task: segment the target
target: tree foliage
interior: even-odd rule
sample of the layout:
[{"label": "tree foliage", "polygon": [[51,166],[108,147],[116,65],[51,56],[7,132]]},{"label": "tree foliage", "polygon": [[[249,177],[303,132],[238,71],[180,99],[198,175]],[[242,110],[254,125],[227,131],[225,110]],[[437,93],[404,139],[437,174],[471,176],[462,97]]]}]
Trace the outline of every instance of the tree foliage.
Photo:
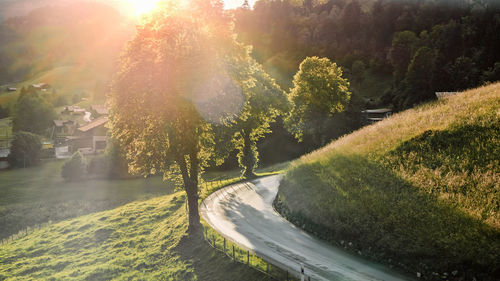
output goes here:
[{"label": "tree foliage", "polygon": [[77,181],[82,179],[85,175],[85,173],[87,169],[87,164],[85,159],[81,152],[78,151],[73,154],[71,158],[66,161],[62,167],[61,172],[61,176],[67,181]]},{"label": "tree foliage", "polygon": [[23,87],[14,108],[13,121],[13,131],[24,131],[36,134],[43,134],[47,128],[51,125],[55,115],[52,105],[43,98],[35,88],[31,87],[27,89]]},{"label": "tree foliage", "polygon": [[182,6],[174,2],[163,2],[164,7],[149,17],[147,21],[138,28],[135,38],[129,43],[121,60],[121,69],[116,75],[110,96],[111,112],[111,121],[113,136],[126,152],[130,172],[146,176],[152,174],[161,174],[182,184],[187,194],[189,210],[189,229],[194,231],[199,225],[198,202],[198,183],[200,174],[207,165],[210,158],[214,158],[219,164],[226,154],[215,146],[214,127],[222,124],[223,120],[238,113],[243,101],[241,88],[245,82],[238,79],[242,77],[239,66],[248,60],[248,49],[235,41],[232,29],[231,19],[222,8],[222,2],[216,1],[195,0],[188,5]]},{"label": "tree foliage", "polygon": [[248,178],[254,177],[254,170],[257,166],[258,160],[257,142],[270,132],[270,124],[275,121],[277,116],[281,115],[287,109],[288,105],[285,93],[281,89],[269,75],[263,70],[262,66],[249,57],[246,63],[242,65],[246,77],[240,80],[246,81],[243,85],[242,90],[244,97],[244,102],[242,108],[235,118],[232,118],[229,123],[229,129],[234,131],[232,138],[233,143],[238,151],[238,160],[240,167],[244,168],[243,175]]},{"label": "tree foliage", "polygon": [[[292,109],[286,120],[285,126],[294,134],[297,139],[302,140],[304,135],[321,135],[327,129],[325,125],[328,118],[332,117],[336,113],[344,111],[350,98],[349,83],[346,79],[342,77],[342,69],[333,62],[326,58],[308,57],[300,64],[299,70],[294,77],[293,82],[294,86],[291,90],[289,97]],[[325,139],[320,139],[316,141],[324,145]]]},{"label": "tree foliage", "polygon": [[[499,80],[494,63],[500,62],[500,16],[500,2],[496,0],[450,0],[442,1],[428,0],[414,1],[379,0],[294,1],[283,0],[279,1],[260,0],[255,3],[253,10],[243,9],[236,10],[236,30],[244,42],[254,46],[254,56],[276,79],[283,88],[289,87],[296,69],[304,57],[311,56],[328,57],[342,66],[352,85],[352,92],[366,100],[357,111],[367,108],[392,106],[397,110],[401,110],[436,97],[431,94],[437,91],[458,91]],[[423,95],[419,92],[407,91],[403,85],[411,61],[420,47],[427,47],[436,51],[435,57],[436,61],[434,72],[436,82],[429,89],[430,95]],[[364,62],[367,68],[362,77],[350,76],[353,63],[358,60]]]},{"label": "tree foliage", "polygon": [[10,153],[8,157],[9,164],[14,167],[26,167],[30,166],[35,165],[39,162],[40,153],[42,148],[41,138],[37,135],[29,132],[20,131],[15,134],[15,136],[10,148]]}]

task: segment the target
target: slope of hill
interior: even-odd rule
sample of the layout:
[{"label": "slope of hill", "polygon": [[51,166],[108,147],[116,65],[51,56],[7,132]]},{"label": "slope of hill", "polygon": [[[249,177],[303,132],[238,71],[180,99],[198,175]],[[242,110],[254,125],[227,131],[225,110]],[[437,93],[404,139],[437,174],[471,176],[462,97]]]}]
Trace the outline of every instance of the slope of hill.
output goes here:
[{"label": "slope of hill", "polygon": [[116,209],[88,215],[62,222],[37,230],[30,234],[0,247],[0,280],[141,280],[264,280],[265,276],[259,272],[239,263],[234,263],[224,255],[217,253],[205,242],[201,236],[193,237],[184,236],[188,226],[184,206],[185,199],[182,191],[174,194],[140,202],[135,202]]},{"label": "slope of hill", "polygon": [[419,272],[426,279],[437,279],[441,278],[461,280],[493,280],[500,277],[500,171],[500,83],[471,90],[397,114],[383,121],[364,128],[342,138],[294,162],[282,182],[275,205],[278,210],[296,224],[330,242],[415,273]]},{"label": "slope of hill", "polygon": [[[0,84],[7,84],[11,87],[20,87],[40,82],[48,83],[57,90],[62,92],[95,94],[96,91],[103,97],[104,87],[109,81],[117,59],[126,41],[132,37],[135,30],[134,23],[119,14],[115,9],[103,4],[87,2],[75,2],[64,5],[53,5],[35,9],[25,15],[9,18],[0,24],[0,80]],[[16,93],[10,92],[0,95],[0,103],[11,101],[17,97]]]}]

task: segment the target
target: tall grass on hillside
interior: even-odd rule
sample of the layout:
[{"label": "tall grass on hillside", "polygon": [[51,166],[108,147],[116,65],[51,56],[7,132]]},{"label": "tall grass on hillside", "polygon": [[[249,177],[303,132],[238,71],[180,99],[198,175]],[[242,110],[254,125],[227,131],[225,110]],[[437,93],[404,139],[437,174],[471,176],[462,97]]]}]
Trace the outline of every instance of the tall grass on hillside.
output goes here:
[{"label": "tall grass on hillside", "polygon": [[340,139],[323,148],[303,157],[292,164],[283,181],[275,204],[279,210],[297,224],[331,242],[410,271],[423,274],[424,279],[473,279],[492,280],[500,277],[500,162],[500,82],[418,107],[398,114],[386,120],[364,128]]}]

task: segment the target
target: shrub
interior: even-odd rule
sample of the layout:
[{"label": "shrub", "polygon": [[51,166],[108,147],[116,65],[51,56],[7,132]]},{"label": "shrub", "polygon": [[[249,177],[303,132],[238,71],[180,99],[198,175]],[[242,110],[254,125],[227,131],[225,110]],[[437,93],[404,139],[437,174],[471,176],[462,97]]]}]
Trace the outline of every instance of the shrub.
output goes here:
[{"label": "shrub", "polygon": [[61,172],[62,177],[67,181],[76,181],[80,180],[84,177],[86,168],[86,161],[83,155],[78,151],[74,153],[70,159],[64,163]]},{"label": "shrub", "polygon": [[8,159],[9,164],[14,167],[25,167],[34,165],[38,163],[42,146],[41,140],[40,136],[27,132],[21,131],[16,133],[14,140],[12,141],[11,150]]},{"label": "shrub", "polygon": [[87,171],[90,174],[101,176],[106,176],[106,178],[109,174],[110,166],[110,162],[107,156],[105,155],[101,155],[95,157],[90,160]]}]

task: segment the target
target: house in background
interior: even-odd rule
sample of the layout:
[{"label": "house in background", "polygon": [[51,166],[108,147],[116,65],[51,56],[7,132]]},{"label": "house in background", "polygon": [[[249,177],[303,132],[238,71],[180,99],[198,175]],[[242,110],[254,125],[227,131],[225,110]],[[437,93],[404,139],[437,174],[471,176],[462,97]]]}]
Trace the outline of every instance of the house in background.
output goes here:
[{"label": "house in background", "polygon": [[72,120],[53,120],[53,126],[51,136],[52,141],[53,139],[55,146],[60,145],[65,143],[67,137],[72,135],[75,133],[77,126],[78,128],[78,123]]},{"label": "house in background", "polygon": [[92,105],[90,111],[92,115],[94,118],[98,118],[103,116],[107,116],[109,113],[109,112],[108,108],[104,105]]},{"label": "house in background", "polygon": [[452,96],[457,94],[460,92],[435,92],[436,97],[439,99],[440,99]]},{"label": "house in background", "polygon": [[85,109],[75,105],[76,106],[66,106],[62,112],[60,113],[64,114],[79,115],[84,115],[86,111]]},{"label": "house in background", "polygon": [[392,115],[392,110],[387,108],[381,108],[379,109],[375,109],[365,110],[361,112],[363,117],[363,122],[365,125],[372,124],[376,122],[380,121]]},{"label": "house in background", "polygon": [[0,170],[3,169],[5,169],[9,167],[8,158],[9,152],[10,154],[10,149],[8,148],[0,148]]},{"label": "house in background", "polygon": [[106,137],[108,129],[105,126],[109,119],[105,116],[94,120],[87,124],[76,129],[75,133],[71,136],[67,136],[67,141],[69,148],[71,152],[79,151],[84,154],[99,153],[104,152],[106,145]]}]

